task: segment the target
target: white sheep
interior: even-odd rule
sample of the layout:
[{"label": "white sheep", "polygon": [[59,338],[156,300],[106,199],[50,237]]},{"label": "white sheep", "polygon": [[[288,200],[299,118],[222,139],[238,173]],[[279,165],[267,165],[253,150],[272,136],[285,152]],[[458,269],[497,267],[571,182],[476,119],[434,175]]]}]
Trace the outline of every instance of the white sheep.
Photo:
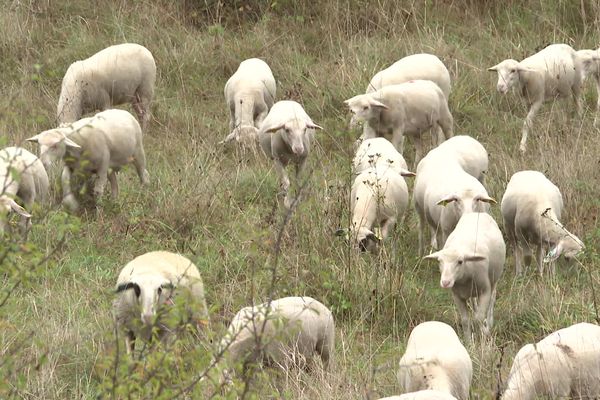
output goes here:
[{"label": "white sheep", "polygon": [[431,390],[422,390],[419,391],[408,393],[397,396],[393,396],[389,397],[381,398],[378,400],[457,400],[455,397],[447,393]]},{"label": "white sheep", "polygon": [[[408,188],[403,176],[414,176],[414,173],[408,171],[401,174],[389,165],[379,164],[364,171],[357,175],[352,186],[351,195],[352,225],[350,229],[346,230],[340,229],[335,233],[339,236],[344,235],[354,243],[358,250],[376,252],[378,243],[386,238],[393,229],[396,222],[404,213],[408,204]],[[374,232],[378,228],[382,231],[380,235]]]},{"label": "white sheep", "polygon": [[94,183],[93,194],[97,200],[103,193],[106,183],[110,181],[112,198],[116,199],[118,192],[116,174],[122,167],[131,162],[134,164],[142,184],[147,184],[149,181],[142,139],[142,131],[138,122],[129,112],[123,110],[111,109],[99,113],[92,117],[84,118],[66,126],[45,131],[26,140],[40,144],[40,158],[46,169],[50,169],[53,163],[57,160],[63,159],[65,163],[62,174],[63,202],[72,210],[76,210],[79,205],[72,192],[71,183],[72,172],[81,170],[87,174],[94,174],[98,177]]},{"label": "white sheep", "polygon": [[[524,258],[526,266],[530,264],[534,247],[538,263],[539,274],[543,272],[543,261],[551,262],[551,271],[554,271],[554,261],[562,255],[569,260],[584,250],[584,246],[580,239],[566,230],[560,222],[563,206],[562,196],[559,189],[539,171],[521,171],[516,173],[511,177],[501,202],[501,210],[509,243],[513,246],[515,253],[515,267],[517,275],[522,273],[522,263]],[[546,257],[543,256],[547,248],[551,248]]]},{"label": "white sheep", "polygon": [[444,94],[446,98],[449,98],[451,87],[450,75],[446,67],[443,63],[437,56],[431,54],[422,53],[407,56],[399,60],[387,68],[374,75],[366,89],[366,93],[370,93],[378,90],[386,86],[404,83],[413,80],[429,80],[437,84]]},{"label": "white sheep", "polygon": [[508,379],[507,386],[502,398],[504,400],[532,400],[540,398],[565,399],[600,399],[600,326],[588,323],[579,323],[557,331],[534,344],[528,344],[521,348],[515,357]]},{"label": "white sheep", "polygon": [[577,55],[581,62],[582,68],[582,86],[588,77],[593,77],[596,83],[597,97],[596,114],[594,120],[594,126],[597,126],[598,122],[598,113],[600,113],[600,49],[592,50],[587,49],[576,51]]},{"label": "white sheep", "polygon": [[388,140],[382,137],[367,139],[362,141],[357,150],[353,159],[353,173],[358,174],[364,171],[375,166],[382,165],[386,165],[393,169],[397,170],[401,174],[405,174],[409,172],[405,159]]},{"label": "white sheep", "polygon": [[[286,366],[293,364],[302,367],[313,367],[315,355],[321,358],[323,369],[328,370],[331,366],[334,350],[335,329],[334,320],[331,312],[325,305],[310,297],[287,297],[275,300],[255,306],[242,308],[234,317],[221,343],[221,349],[232,364],[241,361],[246,357],[252,357],[254,361],[262,361],[268,365]],[[260,348],[260,355],[256,352]]]},{"label": "white sheep", "polygon": [[261,146],[265,154],[274,161],[275,167],[280,177],[281,185],[281,195],[284,199],[285,208],[291,208],[292,200],[288,195],[290,180],[284,168],[291,162],[296,166],[296,180],[298,180],[305,166],[310,150],[311,141],[313,138],[315,129],[324,129],[312,121],[301,105],[294,101],[284,100],[274,104],[263,122],[259,131],[259,138]]},{"label": "white sheep", "polygon": [[[436,391],[432,394],[443,393],[451,395],[460,400],[465,400],[469,399],[469,393],[472,376],[472,363],[471,358],[452,327],[442,322],[434,321],[428,321],[420,324],[414,328],[409,336],[405,352],[399,363],[398,379],[401,389],[406,392],[413,392],[425,390]],[[415,398],[428,398],[416,394]],[[412,398],[407,394],[407,398]]]},{"label": "white sheep", "polygon": [[513,59],[507,59],[488,69],[490,71],[496,71],[498,75],[497,91],[505,95],[512,87],[517,88],[530,105],[522,130],[522,136],[520,144],[520,151],[525,153],[527,137],[535,116],[545,101],[572,96],[575,103],[578,115],[581,115],[582,107],[580,94],[581,90],[582,70],[581,62],[574,49],[565,44],[552,44],[537,53],[519,62]]},{"label": "white sheep", "polygon": [[84,60],[77,61],[70,65],[63,79],[57,110],[58,123],[71,123],[80,119],[84,114],[98,110],[105,110],[113,106],[131,102],[145,132],[147,123],[150,119],[150,106],[153,96],[156,77],[156,67],[154,59],[150,51],[141,45],[130,43],[109,46]]},{"label": "white sheep", "polygon": [[446,153],[451,154],[451,157],[456,160],[465,171],[479,180],[483,184],[485,181],[485,175],[488,170],[488,152],[482,144],[471,136],[463,135],[458,135],[446,140],[437,147],[431,150],[429,154],[435,154]]},{"label": "white sheep", "polygon": [[397,85],[386,86],[374,92],[355,96],[350,99],[344,101],[353,114],[353,121],[365,121],[362,140],[392,133],[392,144],[402,154],[404,136],[409,135],[414,140],[416,152],[415,157],[415,166],[419,161],[423,154],[421,135],[428,130],[433,129],[436,145],[453,136],[453,118],[449,110],[447,100],[441,89],[433,82],[426,80],[416,80]]},{"label": "white sheep", "polygon": [[[30,224],[31,215],[27,210],[31,211],[35,200],[44,203],[49,197],[49,180],[45,169],[40,160],[36,156],[25,149],[18,147],[8,147],[0,150],[0,236],[4,233],[9,213],[11,210],[20,215],[21,233],[25,236]],[[26,208],[21,207],[15,200],[17,198],[21,199]]]},{"label": "white sheep", "polygon": [[503,272],[506,255],[506,246],[501,232],[493,217],[486,213],[469,213],[462,216],[455,228],[448,238],[443,249],[424,257],[425,259],[438,261],[441,274],[440,284],[442,288],[451,288],[454,301],[461,319],[461,323],[466,340],[471,341],[471,327],[467,304],[468,300],[472,298],[477,299],[474,305],[475,319],[482,332],[488,336],[493,325],[493,312],[496,295],[496,285]]},{"label": "white sheep", "polygon": [[258,139],[259,128],[273,105],[276,93],[276,84],[270,67],[263,60],[252,58],[241,62],[237,70],[226,83],[224,90],[225,99],[230,112],[230,133],[223,142],[227,143],[233,140],[249,143],[255,143]]},{"label": "white sheep", "polygon": [[431,238],[431,246],[435,249],[443,247],[447,237],[453,230],[463,214],[473,212],[488,212],[490,203],[496,204],[495,200],[489,196],[482,183],[463,169],[456,154],[449,151],[438,151],[434,149],[418,164],[413,194],[414,205],[419,218],[419,249],[420,255],[424,254],[425,227],[430,226]]},{"label": "white sheep", "polygon": [[148,342],[152,339],[152,333],[153,327],[159,327],[159,336],[162,340],[174,328],[166,316],[176,311],[172,308],[185,311],[181,316],[185,322],[193,323],[200,333],[209,326],[209,317],[204,295],[204,289],[201,277],[197,267],[188,259],[181,255],[165,251],[152,251],[139,256],[130,261],[121,271],[118,277],[116,286],[117,296],[113,304],[115,316],[118,325],[127,331],[125,339],[127,352],[131,353],[134,349],[136,336]]}]

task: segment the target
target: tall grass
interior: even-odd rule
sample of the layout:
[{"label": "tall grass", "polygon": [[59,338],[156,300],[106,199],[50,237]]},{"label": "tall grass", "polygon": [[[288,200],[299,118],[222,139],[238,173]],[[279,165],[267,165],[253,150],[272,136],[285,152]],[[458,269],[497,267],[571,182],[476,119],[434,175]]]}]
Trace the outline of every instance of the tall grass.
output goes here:
[{"label": "tall grass", "polygon": [[[599,283],[599,201],[598,154],[600,135],[592,126],[595,92],[586,90],[584,118],[571,118],[572,104],[566,101],[544,106],[536,120],[526,157],[516,151],[526,107],[516,95],[501,97],[494,90],[496,77],[485,69],[505,58],[522,58],[549,42],[566,42],[577,48],[596,48],[600,40],[599,7],[595,2],[553,1],[341,1],[322,2],[286,1],[100,1],[92,3],[79,1],[7,1],[0,13],[0,132],[10,144],[23,144],[24,139],[55,125],[55,111],[62,77],[69,64],[109,45],[129,41],[146,45],[155,56],[159,72],[152,122],[144,139],[151,179],[150,187],[141,188],[131,168],[118,174],[122,193],[116,203],[104,198],[101,217],[82,215],[80,229],[43,264],[28,284],[18,287],[0,313],[0,355],[19,343],[22,357],[16,361],[23,372],[18,398],[94,398],[111,372],[106,362],[115,351],[111,304],[118,270],[132,258],[147,251],[161,249],[181,252],[191,257],[202,272],[216,339],[240,307],[264,300],[271,277],[269,271],[281,216],[276,207],[277,178],[267,158],[254,158],[217,144],[228,132],[228,115],[221,90],[242,59],[259,56],[270,64],[278,83],[278,99],[291,98],[301,102],[314,120],[327,129],[319,133],[310,160],[306,200],[298,206],[283,236],[274,296],[307,294],[318,299],[333,309],[337,325],[335,369],[329,376],[293,371],[272,381],[271,374],[260,375],[253,390],[259,394],[302,399],[359,398],[397,394],[396,367],[410,329],[420,322],[435,319],[458,326],[450,294],[439,288],[437,268],[422,262],[417,255],[416,214],[411,210],[377,256],[357,254],[333,236],[336,228],[348,226],[351,148],[357,133],[347,131],[348,116],[341,101],[363,91],[371,75],[407,54],[422,52],[436,53],[451,70],[453,85],[450,101],[457,134],[469,134],[479,139],[489,151],[491,166],[486,182],[491,195],[499,200],[512,173],[524,169],[539,169],[561,188],[565,202],[564,224],[586,242],[586,253],[575,265],[560,264],[556,277],[538,277],[532,268],[522,277],[515,277],[511,250],[498,291],[496,325],[490,340],[478,341],[468,349],[475,363],[472,398],[491,398],[519,347],[574,322],[596,320],[593,288]],[[62,227],[55,207],[34,219],[31,241],[48,253]],[[411,166],[414,151],[409,145],[405,154]],[[177,374],[194,373],[174,364]],[[500,221],[498,206],[491,213]],[[35,368],[43,354],[48,360]]]}]

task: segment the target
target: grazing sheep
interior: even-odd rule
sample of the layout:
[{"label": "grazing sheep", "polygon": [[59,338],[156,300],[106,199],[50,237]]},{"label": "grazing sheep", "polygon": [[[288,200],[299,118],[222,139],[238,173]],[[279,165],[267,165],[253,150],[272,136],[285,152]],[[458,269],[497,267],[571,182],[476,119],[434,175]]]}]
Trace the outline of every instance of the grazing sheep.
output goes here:
[{"label": "grazing sheep", "polygon": [[230,113],[230,133],[223,142],[227,143],[233,140],[249,143],[255,143],[258,139],[259,128],[273,105],[276,93],[276,83],[270,68],[263,60],[253,58],[241,62],[237,70],[226,83],[224,90],[225,97]]},{"label": "grazing sheep", "polygon": [[493,326],[493,311],[496,294],[496,285],[503,272],[506,254],[506,248],[502,234],[492,216],[486,213],[470,213],[462,216],[455,228],[448,238],[443,249],[425,257],[426,260],[438,260],[441,274],[440,284],[442,288],[451,288],[455,304],[458,309],[464,334],[467,341],[471,341],[471,326],[468,314],[467,301],[471,298],[476,298],[475,313],[475,318],[484,334],[489,335],[490,331]]},{"label": "grazing sheep", "polygon": [[594,126],[597,126],[598,122],[598,114],[600,111],[600,49],[595,50],[580,50],[576,52],[581,62],[582,66],[582,86],[585,81],[590,76],[594,78],[596,84],[597,94],[597,99],[596,114],[594,120]]},{"label": "grazing sheep", "polygon": [[287,209],[291,208],[292,200],[288,196],[290,182],[285,167],[291,162],[296,166],[296,181],[303,170],[310,151],[311,141],[314,135],[314,129],[324,129],[313,122],[301,105],[294,101],[285,100],[275,103],[264,120],[259,131],[259,138],[261,146],[266,155],[273,160],[281,181],[281,194],[284,199],[284,204]]},{"label": "grazing sheep", "polygon": [[381,398],[378,400],[457,400],[456,397],[446,393],[432,390],[423,390],[414,392],[403,394],[403,395]]},{"label": "grazing sheep", "polygon": [[451,89],[450,76],[446,67],[437,56],[423,53],[424,54],[415,54],[404,57],[387,68],[374,75],[366,89],[366,93],[374,92],[386,86],[404,83],[413,80],[429,80],[437,84],[437,85],[448,99]]},{"label": "grazing sheep", "polygon": [[434,149],[418,164],[413,196],[414,205],[419,217],[419,249],[420,255],[424,255],[424,247],[425,227],[429,224],[431,235],[431,246],[435,249],[443,247],[447,237],[452,232],[462,215],[472,212],[487,212],[489,208],[489,203],[496,204],[495,200],[489,196],[485,188],[480,181],[463,170],[458,157],[450,151],[438,151]]},{"label": "grazing sheep", "polygon": [[130,102],[142,124],[144,132],[150,117],[150,104],[153,97],[156,74],[156,67],[154,59],[150,51],[141,45],[130,43],[126,43],[107,47],[87,59],[75,62],[69,66],[63,79],[57,110],[57,116],[59,124],[75,122],[80,119],[84,114],[98,110],[105,110],[113,106]]},{"label": "grazing sheep", "polygon": [[[22,235],[25,236],[29,228],[31,215],[26,209],[31,210],[35,201],[45,202],[48,198],[49,194],[49,183],[48,176],[44,167],[39,159],[34,155],[25,149],[18,147],[8,147],[0,150],[0,236],[4,233],[8,217],[8,213],[12,210],[21,216],[20,226]],[[14,199],[18,198],[22,200],[26,208],[21,207]]]},{"label": "grazing sheep", "polygon": [[[340,229],[335,234],[339,236],[344,235],[353,241],[359,250],[375,252],[377,248],[377,244],[388,236],[389,232],[393,230],[396,220],[403,215],[408,204],[408,189],[403,176],[414,176],[414,173],[407,171],[401,174],[396,170],[385,164],[378,164],[362,172],[355,178],[352,188],[351,195],[352,225],[349,230]],[[377,235],[373,230],[380,227],[381,235]]]},{"label": "grazing sheep", "polygon": [[370,168],[381,165],[385,165],[401,174],[409,173],[405,159],[386,138],[379,137],[363,140],[357,150],[353,162],[354,173],[358,174]]},{"label": "grazing sheep", "polygon": [[[513,175],[508,184],[501,203],[501,210],[509,243],[513,246],[515,253],[515,267],[517,275],[522,273],[522,262],[524,258],[526,266],[530,264],[533,251],[535,247],[537,257],[539,273],[543,273],[543,261],[551,262],[551,271],[554,271],[554,261],[562,255],[567,259],[573,258],[584,249],[584,245],[577,237],[566,230],[560,222],[563,205],[562,196],[559,189],[539,171],[520,171]],[[547,247],[551,248],[545,259],[544,252]]]},{"label": "grazing sheep", "polygon": [[[468,400],[472,375],[472,363],[471,358],[452,327],[442,322],[429,321],[420,324],[413,329],[408,339],[406,350],[399,363],[398,379],[403,392],[413,392],[425,390],[433,391],[432,396],[441,393],[452,395],[460,400]],[[427,398],[422,395],[415,395],[412,397],[406,394],[407,398]]]},{"label": "grazing sheep", "polygon": [[113,109],[101,112],[92,117],[84,118],[68,126],[45,131],[26,140],[40,144],[40,157],[42,162],[48,170],[57,159],[63,159],[65,163],[62,174],[63,202],[73,211],[78,208],[78,203],[72,192],[71,183],[71,176],[74,171],[80,170],[88,174],[93,174],[97,175],[93,190],[96,200],[103,194],[106,183],[110,181],[112,198],[116,199],[118,192],[116,174],[121,167],[131,162],[135,165],[141,183],[146,185],[149,181],[140,125],[130,113],[123,110]]},{"label": "grazing sheep", "polygon": [[552,44],[537,53],[519,62],[512,59],[507,59],[487,70],[496,71],[498,75],[497,91],[505,95],[511,88],[516,87],[529,104],[530,108],[523,126],[520,147],[520,152],[525,152],[528,132],[531,127],[535,116],[542,105],[546,101],[567,97],[572,94],[575,103],[578,115],[581,115],[582,108],[580,95],[581,87],[582,69],[581,62],[574,49],[565,44]]},{"label": "grazing sheep", "polygon": [[515,357],[508,379],[507,386],[502,398],[504,400],[530,400],[542,398],[583,400],[584,399],[600,399],[600,326],[588,323],[579,323],[557,331],[549,335],[536,344],[528,344],[521,348]]},{"label": "grazing sheep", "polygon": [[433,128],[436,135],[435,141],[439,144],[453,135],[452,127],[453,123],[453,118],[449,110],[447,100],[442,91],[434,82],[423,80],[416,80],[397,85],[386,86],[379,90],[371,93],[354,96],[344,102],[353,113],[352,119],[365,121],[362,140],[392,133],[392,144],[402,154],[404,135],[409,135],[415,140],[415,166],[419,162],[423,153],[421,138],[422,133]]},{"label": "grazing sheep", "polygon": [[466,135],[458,135],[446,140],[430,152],[431,154],[442,153],[450,153],[452,158],[456,159],[465,172],[475,177],[483,184],[485,181],[485,175],[488,169],[488,154],[484,146],[478,140]]},{"label": "grazing sheep", "polygon": [[[178,254],[165,251],[152,251],[139,256],[130,261],[121,271],[118,277],[116,287],[117,297],[113,304],[117,324],[125,329],[127,335],[125,339],[128,354],[133,352],[136,337],[140,337],[147,342],[151,340],[153,327],[159,327],[159,337],[164,338],[166,334],[177,329],[170,324],[165,316],[175,312],[174,306],[181,304],[185,312],[183,321],[192,323],[201,331],[209,325],[209,317],[205,300],[203,284],[197,267],[187,258]],[[183,301],[177,301],[181,295]]]},{"label": "grazing sheep", "polygon": [[[330,368],[334,350],[335,327],[331,311],[320,302],[310,297],[303,297],[286,297],[252,307],[245,307],[236,314],[229,327],[226,335],[221,342],[221,349],[227,351],[229,360],[233,363],[240,361],[247,357],[251,357],[253,361],[262,361],[266,364],[283,366],[287,366],[291,363],[303,367],[312,367],[315,355],[320,356],[325,371]],[[256,351],[260,345],[260,354]]]}]

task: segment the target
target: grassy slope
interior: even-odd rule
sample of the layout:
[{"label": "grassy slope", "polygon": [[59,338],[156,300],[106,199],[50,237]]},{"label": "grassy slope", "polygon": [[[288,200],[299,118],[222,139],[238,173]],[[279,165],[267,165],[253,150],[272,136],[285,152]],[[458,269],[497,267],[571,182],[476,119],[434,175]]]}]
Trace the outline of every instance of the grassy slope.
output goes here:
[{"label": "grassy slope", "polygon": [[[259,6],[223,15],[191,5],[187,10],[162,2],[99,1],[90,12],[88,2],[15,3],[0,10],[0,129],[12,144],[52,126],[61,78],[70,62],[83,58],[110,44],[131,41],[146,45],[155,55],[159,70],[153,124],[144,140],[152,182],[149,188],[141,188],[131,168],[119,175],[122,194],[117,204],[106,200],[102,218],[84,217],[81,231],[45,265],[38,277],[13,295],[0,337],[0,350],[16,338],[32,333],[34,339],[25,350],[32,357],[49,351],[49,360],[40,371],[28,370],[26,398],[92,398],[103,372],[96,364],[112,346],[111,291],[119,269],[134,256],[158,248],[182,252],[194,258],[204,277],[216,327],[220,330],[240,306],[263,299],[279,215],[274,213],[276,177],[268,162],[221,149],[216,143],[227,134],[228,118],[221,88],[243,58],[258,56],[268,61],[278,81],[278,99],[291,98],[302,102],[315,121],[325,127],[312,153],[309,197],[296,212],[284,237],[277,295],[304,294],[318,298],[334,310],[338,327],[336,372],[327,381],[303,376],[310,384],[298,384],[298,378],[284,381],[290,398],[358,398],[373,390],[382,395],[396,394],[395,369],[412,325],[435,318],[456,325],[456,313],[449,294],[439,288],[437,267],[421,263],[416,253],[416,215],[410,211],[379,257],[355,255],[332,237],[333,231],[348,221],[349,162],[355,134],[346,131],[348,117],[341,101],[363,91],[370,75],[406,54],[429,51],[440,56],[452,72],[453,90],[450,101],[458,134],[471,134],[482,141],[492,156],[487,184],[492,195],[499,200],[510,174],[522,169],[541,169],[561,188],[567,206],[563,223],[584,240],[589,248],[580,264],[559,266],[557,277],[540,279],[531,270],[522,278],[514,278],[511,255],[499,289],[493,340],[470,347],[475,369],[472,393],[488,399],[496,387],[500,349],[505,349],[501,371],[504,377],[519,346],[576,321],[592,321],[595,317],[590,287],[599,283],[598,156],[600,137],[592,127],[589,108],[582,121],[570,118],[571,104],[564,102],[542,108],[525,158],[516,153],[525,106],[514,95],[501,98],[494,90],[496,77],[484,69],[507,57],[522,58],[547,42],[567,42],[578,48],[597,47],[600,37],[589,17],[598,13],[589,7],[585,24],[573,2],[500,2],[485,9],[474,2],[442,2],[420,9],[383,1],[378,9],[330,1],[322,14],[310,7],[281,1],[259,19],[253,14]],[[31,236],[37,244],[50,246],[55,235],[52,225],[38,220]],[[595,103],[595,94],[587,90],[586,107]],[[236,18],[248,19],[239,26]]]}]

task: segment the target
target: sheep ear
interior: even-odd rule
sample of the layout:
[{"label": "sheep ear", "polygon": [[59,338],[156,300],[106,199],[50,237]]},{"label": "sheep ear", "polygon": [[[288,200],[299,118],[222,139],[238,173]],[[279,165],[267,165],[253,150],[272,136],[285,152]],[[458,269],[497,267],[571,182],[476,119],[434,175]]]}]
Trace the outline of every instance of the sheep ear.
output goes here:
[{"label": "sheep ear", "polygon": [[345,236],[347,233],[347,229],[339,228],[341,229],[337,229],[334,234],[336,236]]},{"label": "sheep ear", "polygon": [[81,148],[81,146],[67,137],[63,135],[64,138],[63,141],[64,142],[66,146],[74,148]]},{"label": "sheep ear", "polygon": [[369,104],[374,107],[377,107],[382,108],[386,110],[389,110],[389,107],[379,101],[372,98],[369,99]]},{"label": "sheep ear", "polygon": [[448,204],[458,200],[458,198],[457,196],[453,194],[454,195],[449,195],[443,198],[436,203],[438,205],[446,206]]},{"label": "sheep ear", "polygon": [[486,70],[496,72],[498,70],[498,66],[496,65],[491,67],[490,67]]},{"label": "sheep ear", "polygon": [[414,177],[417,175],[413,172],[409,171],[405,169],[401,169],[400,174],[405,177]]},{"label": "sheep ear", "polygon": [[487,203],[493,204],[497,204],[497,201],[491,197],[487,196],[479,196],[478,195],[477,200],[480,201]]},{"label": "sheep ear", "polygon": [[440,258],[440,251],[436,252],[435,252],[423,257],[423,260],[429,260],[438,261]]},{"label": "sheep ear", "polygon": [[33,216],[29,213],[21,206],[12,199],[9,199],[8,203],[13,211],[22,216],[27,218],[31,218]]},{"label": "sheep ear", "polygon": [[322,130],[324,129],[320,126],[312,122],[308,122],[310,123],[307,123],[307,127],[310,128],[315,129]]},{"label": "sheep ear", "polygon": [[269,133],[273,133],[283,128],[284,128],[284,124],[281,124],[265,129],[264,132]]},{"label": "sheep ear", "polygon": [[39,141],[40,135],[38,135],[40,134],[36,135],[30,138],[26,139],[26,141],[34,143],[39,143]]},{"label": "sheep ear", "polygon": [[485,256],[474,254],[476,255],[473,255],[465,256],[464,260],[466,261],[473,262],[483,261],[487,258]]}]

